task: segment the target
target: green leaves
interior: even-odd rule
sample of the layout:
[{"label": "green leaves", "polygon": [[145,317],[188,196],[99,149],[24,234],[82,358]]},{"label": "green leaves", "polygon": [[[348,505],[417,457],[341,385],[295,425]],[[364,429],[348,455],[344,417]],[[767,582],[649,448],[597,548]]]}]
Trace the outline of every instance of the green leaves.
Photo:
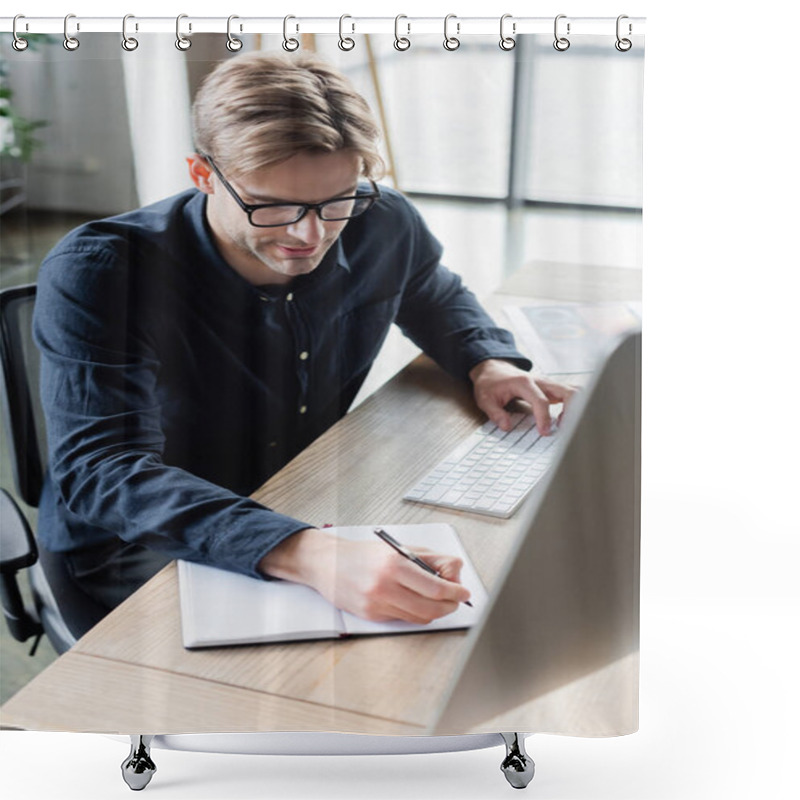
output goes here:
[{"label": "green leaves", "polygon": [[[7,80],[8,64],[6,59],[0,58],[0,156],[20,159],[24,162],[30,161],[36,148],[41,146],[42,142],[35,137],[34,131],[45,126],[49,123],[43,120],[30,120],[21,115],[12,102],[14,93]],[[58,39],[48,34],[29,34],[25,36],[32,49]]]}]

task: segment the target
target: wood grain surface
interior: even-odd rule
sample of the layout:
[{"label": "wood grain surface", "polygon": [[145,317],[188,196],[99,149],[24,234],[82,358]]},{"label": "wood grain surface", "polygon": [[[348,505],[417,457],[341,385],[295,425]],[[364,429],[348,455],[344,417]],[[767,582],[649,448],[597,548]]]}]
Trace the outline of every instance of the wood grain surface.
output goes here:
[{"label": "wood grain surface", "polygon": [[[465,631],[188,650],[181,643],[176,567],[166,567],[2,707],[2,727],[115,733],[331,730],[387,734],[418,734],[432,731],[437,710],[464,652]],[[419,358],[328,431],[253,494],[257,502],[315,525],[404,524],[444,521],[454,526],[488,591],[492,591],[528,515],[524,508],[508,521],[405,502],[401,496],[485,418],[473,403],[469,385],[450,377],[424,356]],[[582,710],[605,680],[625,680],[634,667],[628,661],[605,675],[584,677],[569,701]],[[534,289],[561,281],[567,288],[549,295],[569,300],[571,283],[585,278],[554,269],[536,281],[503,288],[525,295],[541,294]],[[547,696],[521,712],[527,721],[537,712],[547,728]],[[612,282],[627,299],[636,298],[631,276],[618,276]]]},{"label": "wood grain surface", "polygon": [[[301,702],[317,709],[319,728],[324,729],[332,708],[397,722],[397,731],[430,726],[437,701],[451,681],[467,633],[463,631],[217,648],[188,651],[181,644],[176,569],[171,564],[91,631],[74,647],[74,652],[126,666],[133,666]],[[448,376],[422,356],[390,384],[333,427],[258,491],[253,497],[267,506],[316,524],[414,523],[444,521],[454,525],[487,588],[491,590],[518,527],[514,522],[442,510],[402,501],[402,494],[484,418],[472,403],[469,387]],[[171,702],[156,726],[189,730],[196,722],[196,709]],[[289,717],[273,720],[273,730],[291,730],[293,706]]]}]

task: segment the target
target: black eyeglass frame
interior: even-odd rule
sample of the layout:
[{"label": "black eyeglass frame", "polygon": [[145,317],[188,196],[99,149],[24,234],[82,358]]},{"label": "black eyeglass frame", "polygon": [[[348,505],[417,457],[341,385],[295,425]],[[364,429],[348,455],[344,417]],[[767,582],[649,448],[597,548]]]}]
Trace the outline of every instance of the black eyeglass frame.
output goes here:
[{"label": "black eyeglass frame", "polygon": [[[199,153],[209,164],[223,185],[242,209],[248,216],[249,223],[254,227],[264,228],[277,227],[283,227],[297,223],[305,217],[311,209],[315,210],[320,220],[325,221],[341,221],[359,216],[365,212],[380,199],[381,193],[376,183],[372,180],[368,179],[372,187],[372,192],[334,198],[318,203],[281,203],[251,204],[245,203],[232,186],[222,174],[211,156]],[[253,213],[264,208],[275,208],[278,207],[296,207],[301,210],[295,219],[285,222],[266,225],[257,224],[253,222]],[[321,211],[327,205],[348,200],[366,200],[372,201],[356,214],[345,217],[331,218],[323,217]]]}]

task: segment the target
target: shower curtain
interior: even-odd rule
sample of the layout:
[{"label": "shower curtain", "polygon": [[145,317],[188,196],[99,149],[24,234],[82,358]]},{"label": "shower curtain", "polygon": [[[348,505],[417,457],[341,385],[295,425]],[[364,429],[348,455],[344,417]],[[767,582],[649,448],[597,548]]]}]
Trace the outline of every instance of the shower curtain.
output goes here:
[{"label": "shower curtain", "polygon": [[[37,283],[34,335],[43,364],[42,399],[49,441],[49,473],[39,513],[39,540],[60,554],[110,609],[158,572],[173,640],[152,642],[166,630],[142,607],[140,628],[126,632],[129,653],[146,651],[180,673],[183,657],[212,660],[253,647],[249,669],[278,652],[295,676],[309,668],[307,703],[336,706],[323,730],[422,735],[512,730],[602,736],[632,733],[638,726],[638,473],[629,488],[631,527],[612,572],[597,581],[606,562],[562,536],[568,564],[540,609],[520,609],[515,625],[539,625],[532,666],[564,625],[591,625],[596,586],[608,585],[614,642],[564,651],[543,682],[527,676],[516,706],[504,694],[505,653],[500,647],[475,680],[478,694],[505,699],[456,714],[445,698],[462,695],[482,627],[527,536],[537,536],[535,497],[511,516],[510,528],[485,514],[404,500],[396,518],[371,517],[378,478],[356,469],[355,448],[389,447],[373,427],[360,440],[328,433],[339,419],[372,419],[373,409],[401,416],[404,402],[387,400],[391,385],[449,398],[460,410],[458,435],[440,437],[436,455],[391,478],[399,500],[486,418],[475,409],[467,374],[482,359],[493,358],[569,389],[553,397],[567,427],[619,337],[641,326],[641,121],[644,36],[631,34],[624,19],[607,21],[605,32],[577,35],[579,24],[557,18],[550,33],[520,33],[511,17],[500,22],[499,34],[465,36],[466,22],[453,16],[438,34],[417,32],[399,17],[391,34],[364,34],[343,17],[337,33],[313,34],[287,17],[282,33],[247,33],[229,19],[227,35],[177,28],[177,34],[137,32],[135,17],[121,33],[35,35],[19,51],[3,33],[0,147],[2,151],[2,289]],[[448,526],[464,567],[439,562],[450,584],[474,574],[472,614],[455,630],[399,636],[395,621],[368,637],[337,639],[330,609],[323,627],[281,633],[280,644],[223,638],[239,601],[231,575],[274,589],[291,572],[258,573],[259,556],[302,530],[382,526],[421,549],[433,523]],[[244,171],[229,152],[204,152],[191,108],[210,73],[259,53],[281,57],[289,68],[313,53],[324,97],[350,86],[378,134],[379,165],[369,173],[348,146],[291,156]],[[214,650],[187,649],[188,585],[173,560],[210,568],[211,608],[221,609],[222,640]],[[397,687],[412,674],[438,687],[439,714],[405,707],[371,670],[392,661]],[[176,699],[133,681],[126,689],[156,733]],[[276,730],[272,721],[217,724],[210,709],[195,731],[178,726],[172,732]],[[451,636],[469,642],[442,669],[423,661]],[[74,729],[119,733],[100,702]],[[308,233],[265,235],[294,213],[305,213]],[[345,701],[383,723],[362,731],[341,710]],[[309,446],[328,452],[295,475],[291,467]],[[247,519],[262,512],[272,537],[259,541]],[[281,505],[294,481],[318,487]],[[4,703],[33,676],[20,674],[5,692]],[[211,119],[239,88],[216,94]],[[530,581],[543,581],[549,567],[531,563]],[[305,664],[291,661],[291,648],[309,648]],[[127,561],[93,577],[103,559]],[[314,658],[328,664],[327,681],[315,674]],[[288,128],[282,138],[294,144],[306,131]],[[4,452],[3,488],[14,491]],[[56,659],[42,644],[42,665]],[[427,443],[423,432],[405,450]],[[567,620],[563,598],[575,600]]]}]

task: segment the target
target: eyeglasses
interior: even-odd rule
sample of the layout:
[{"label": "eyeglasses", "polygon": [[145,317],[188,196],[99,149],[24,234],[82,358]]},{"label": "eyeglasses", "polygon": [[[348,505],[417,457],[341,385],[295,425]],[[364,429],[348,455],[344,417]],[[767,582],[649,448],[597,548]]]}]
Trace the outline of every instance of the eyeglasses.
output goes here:
[{"label": "eyeglasses", "polygon": [[208,163],[223,185],[239,205],[248,215],[250,224],[256,227],[281,227],[298,222],[312,209],[316,211],[322,221],[341,221],[361,215],[371,207],[381,196],[377,184],[371,180],[372,192],[361,192],[351,196],[334,198],[320,203],[275,203],[254,205],[245,203],[221,173],[211,156],[200,154]]}]

